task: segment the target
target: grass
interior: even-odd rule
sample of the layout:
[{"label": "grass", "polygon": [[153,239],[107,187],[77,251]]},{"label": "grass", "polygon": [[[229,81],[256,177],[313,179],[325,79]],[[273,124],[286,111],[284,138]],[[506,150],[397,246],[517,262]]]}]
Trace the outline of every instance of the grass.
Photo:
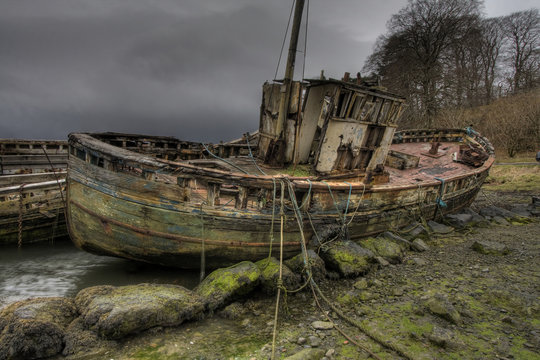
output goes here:
[{"label": "grass", "polygon": [[509,157],[506,152],[502,151],[496,151],[496,164],[501,163],[532,163],[536,162],[535,158],[536,156],[536,152],[531,151],[527,152],[522,152],[513,157]]},{"label": "grass", "polygon": [[501,191],[540,191],[540,165],[494,165],[490,171],[490,175],[486,180],[484,187],[488,190]]}]

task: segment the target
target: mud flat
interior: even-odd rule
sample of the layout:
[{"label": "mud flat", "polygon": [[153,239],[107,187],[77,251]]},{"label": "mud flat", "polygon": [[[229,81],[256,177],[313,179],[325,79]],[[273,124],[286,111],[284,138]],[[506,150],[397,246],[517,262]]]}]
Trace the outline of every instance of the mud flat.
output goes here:
[{"label": "mud flat", "polygon": [[[540,351],[540,292],[538,279],[540,274],[540,223],[533,208],[529,206],[531,194],[505,194],[479,198],[475,210],[447,220],[442,224],[419,225],[405,231],[386,235],[383,248],[368,240],[348,251],[361,255],[362,261],[353,262],[343,253],[332,258],[341,259],[338,265],[325,256],[326,268],[320,268],[320,258],[313,257],[313,278],[334,308],[328,307],[319,294],[317,298],[325,312],[318,308],[309,285],[302,291],[282,296],[276,340],[276,353],[280,358],[303,359],[369,359],[369,352],[382,359],[410,358],[419,359],[493,358],[536,359]],[[74,298],[53,298],[15,303],[3,309],[0,324],[0,359],[47,356],[52,359],[265,359],[271,355],[274,324],[275,295],[270,295],[274,261],[264,264],[242,263],[207,277],[204,283],[192,291],[173,285],[146,284],[123,287],[100,286],[83,290]],[[303,283],[307,276],[298,279],[299,271],[291,271],[282,283],[289,289]],[[35,332],[48,335],[32,346]],[[13,352],[17,349],[35,349],[32,353]],[[290,261],[287,268],[294,269],[295,263]],[[352,343],[360,343],[364,351]]]}]

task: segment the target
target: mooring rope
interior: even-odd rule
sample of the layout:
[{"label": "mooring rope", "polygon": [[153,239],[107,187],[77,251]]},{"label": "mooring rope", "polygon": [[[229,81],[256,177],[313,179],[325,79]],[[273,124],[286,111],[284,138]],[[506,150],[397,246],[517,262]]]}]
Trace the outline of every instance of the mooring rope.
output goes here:
[{"label": "mooring rope", "polygon": [[274,321],[273,335],[272,346],[272,352],[271,359],[274,360],[275,358],[275,348],[277,332],[277,327],[279,312],[279,304],[281,292],[282,284],[282,278],[283,256],[284,218],[285,217],[284,208],[284,194],[285,190],[283,180],[280,180],[281,187],[280,202],[281,200],[280,213],[280,258],[279,275],[277,285],[277,291],[275,312]]},{"label": "mooring rope", "polygon": [[[331,303],[326,297],[312,278],[310,284],[316,300],[317,301],[316,292],[334,312],[344,320],[361,331],[373,340],[380,344],[382,346],[394,351],[404,358],[412,360],[414,358],[398,345],[387,342],[382,336],[377,334],[363,324],[354,320],[349,316],[347,316]],[[295,216],[299,227],[301,238],[301,247],[307,274],[311,276],[311,266],[308,260],[305,236],[303,230],[303,225],[301,213],[296,200],[292,183],[289,181],[289,195],[295,211]],[[373,354],[367,349],[360,344],[353,341],[353,343],[363,350],[367,351],[372,356],[377,357]]]}]

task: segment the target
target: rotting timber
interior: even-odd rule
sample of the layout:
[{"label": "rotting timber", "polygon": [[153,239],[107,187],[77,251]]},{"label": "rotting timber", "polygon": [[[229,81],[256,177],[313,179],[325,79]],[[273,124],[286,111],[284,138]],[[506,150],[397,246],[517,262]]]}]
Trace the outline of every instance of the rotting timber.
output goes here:
[{"label": "rotting timber", "polygon": [[[186,268],[199,268],[203,252],[208,267],[224,266],[243,260],[258,260],[278,251],[278,241],[271,250],[272,239],[279,239],[279,198],[284,190],[286,217],[283,242],[285,258],[300,252],[300,237],[291,199],[297,199],[303,218],[303,229],[307,239],[313,242],[321,232],[346,230],[352,240],[408,224],[415,218],[432,219],[468,206],[479,190],[494,160],[493,149],[487,140],[471,129],[412,130],[394,133],[404,100],[384,92],[346,81],[316,80],[303,89],[303,111],[300,117],[293,111],[302,107],[293,101],[289,108],[289,125],[295,124],[293,149],[285,152],[284,166],[279,167],[264,162],[267,154],[260,149],[265,139],[271,139],[272,105],[263,106],[260,133],[232,142],[212,145],[182,141],[172,138],[109,133],[95,134],[71,134],[68,173],[68,220],[71,237],[77,246],[91,252]],[[489,157],[477,167],[452,160],[464,145],[482,150]],[[311,175],[305,176],[287,176],[296,163]],[[429,154],[433,142],[440,143],[436,154]],[[287,154],[296,158],[288,162]]]},{"label": "rotting timber", "polygon": [[64,195],[68,153],[68,141],[0,139],[0,244],[18,244],[44,241],[67,236],[67,231],[65,219],[65,205],[62,199]]},{"label": "rotting timber", "polygon": [[[412,130],[396,133],[397,124],[405,105],[404,99],[347,73],[341,80],[321,78],[299,82],[292,79],[303,1],[297,0],[284,80],[264,84],[258,133],[233,141],[216,145],[181,141],[174,138],[110,133],[70,133],[67,185],[67,219],[71,238],[77,246],[90,252],[185,268],[221,267],[245,260],[259,260],[271,254],[276,257],[282,244],[284,257],[296,255],[301,249],[301,230],[310,244],[324,241],[325,235],[338,233],[353,240],[411,223],[416,218],[432,219],[468,206],[479,190],[494,160],[493,148],[487,140],[471,129]],[[285,212],[282,237],[281,233],[281,209]],[[290,175],[301,167],[304,176]]]}]

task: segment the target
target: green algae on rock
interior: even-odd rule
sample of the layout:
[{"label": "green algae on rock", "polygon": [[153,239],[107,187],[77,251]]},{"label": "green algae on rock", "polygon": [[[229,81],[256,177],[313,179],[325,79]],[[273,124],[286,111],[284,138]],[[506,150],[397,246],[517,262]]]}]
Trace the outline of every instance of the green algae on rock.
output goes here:
[{"label": "green algae on rock", "polygon": [[343,277],[354,277],[368,272],[372,266],[374,261],[374,254],[369,250],[351,241],[339,241],[331,244],[329,248],[322,253],[322,257],[330,267],[338,271]]},{"label": "green algae on rock", "polygon": [[[312,276],[315,281],[319,281],[325,279],[327,274],[324,261],[317,254],[314,250],[309,249],[306,253],[308,262],[310,266]],[[308,278],[304,261],[304,254],[300,253],[292,258],[285,261],[285,265],[290,268],[293,272],[297,274],[301,274],[304,281]]]},{"label": "green algae on rock", "polygon": [[[277,282],[279,278],[280,262],[276,259],[271,257],[259,261],[255,263],[261,272],[260,282],[263,291],[268,294],[274,294],[277,290]],[[282,270],[282,280],[283,284],[287,290],[293,290],[299,288],[300,284],[300,275],[294,273],[283,263]]]},{"label": "green algae on rock", "polygon": [[52,298],[35,298],[13,303],[0,311],[0,359],[35,359],[53,356],[62,351],[65,330],[68,325],[75,317],[77,312],[72,300],[60,297]]},{"label": "green algae on rock", "polygon": [[377,255],[382,257],[388,261],[393,264],[401,263],[404,255],[402,248],[394,242],[383,237],[373,238],[371,237],[366,239],[362,239],[360,243],[362,246],[370,250]]},{"label": "green algae on rock", "polygon": [[185,321],[196,317],[204,311],[203,301],[197,294],[181,286],[165,284],[141,284],[113,288],[100,286],[84,289],[77,296],[76,300],[86,327],[96,331],[100,336],[111,339],[117,339],[129,334],[136,333],[157,326],[173,326],[178,325]]},{"label": "green algae on rock", "polygon": [[255,289],[260,282],[261,272],[257,266],[253,263],[248,261],[244,261],[227,268],[217,269],[210,274],[195,288],[195,292],[203,299],[206,309],[212,311],[222,306],[226,303],[238,297],[245,295]]}]

